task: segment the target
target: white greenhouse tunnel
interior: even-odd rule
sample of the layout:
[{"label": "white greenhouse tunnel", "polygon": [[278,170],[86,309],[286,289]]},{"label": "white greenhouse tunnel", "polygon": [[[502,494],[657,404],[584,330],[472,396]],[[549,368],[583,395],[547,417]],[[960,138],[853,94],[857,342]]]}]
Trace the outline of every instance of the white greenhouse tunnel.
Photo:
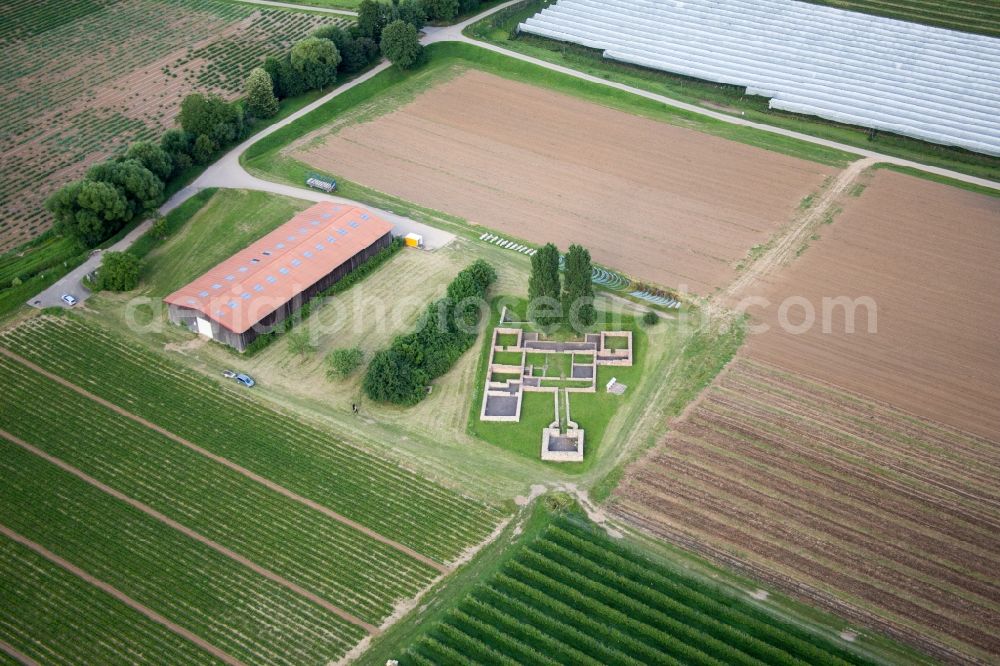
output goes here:
[{"label": "white greenhouse tunnel", "polygon": [[521,31],[602,50],[606,58],[716,82],[745,86],[749,93],[771,97],[770,107],[896,133],[1000,157],[1000,39],[953,31],[790,0],[561,0],[518,26]]}]

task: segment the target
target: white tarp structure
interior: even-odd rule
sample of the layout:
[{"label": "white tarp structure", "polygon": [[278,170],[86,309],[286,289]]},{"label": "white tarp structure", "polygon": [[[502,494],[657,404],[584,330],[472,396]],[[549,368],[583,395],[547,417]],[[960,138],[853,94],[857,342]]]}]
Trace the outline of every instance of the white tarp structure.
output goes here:
[{"label": "white tarp structure", "polygon": [[771,98],[770,107],[896,133],[1000,157],[1000,40],[790,0],[560,0],[520,25],[520,31],[602,50],[606,58],[720,83],[747,86],[747,93]]}]

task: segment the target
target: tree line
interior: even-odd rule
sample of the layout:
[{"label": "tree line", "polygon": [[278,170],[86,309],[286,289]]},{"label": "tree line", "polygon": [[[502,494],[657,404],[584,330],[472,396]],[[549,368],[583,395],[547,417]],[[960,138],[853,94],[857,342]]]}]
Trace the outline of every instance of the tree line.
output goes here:
[{"label": "tree line", "polygon": [[390,5],[366,0],[359,9],[359,22],[345,28],[333,25],[320,27],[280,56],[270,56],[248,74],[243,98],[231,103],[214,94],[192,93],[184,98],[175,122],[179,127],[167,130],[158,141],[140,141],[131,144],[124,152],[89,168],[81,179],[66,183],[46,201],[45,207],[55,218],[54,232],[76,239],[84,247],[93,248],[117,233],[132,220],[146,216],[162,203],[166,191],[193,166],[210,164],[224,150],[246,137],[257,120],[271,118],[279,111],[279,100],[330,87],[340,75],[351,75],[369,66],[385,53],[391,62],[404,69],[418,64],[422,56],[417,34],[429,16],[422,0],[398,0]]},{"label": "tree line", "polygon": [[367,396],[375,401],[406,405],[417,404],[426,394],[426,388],[430,381],[448,371],[457,359],[475,343],[483,307],[490,287],[498,279],[494,268],[483,260],[477,260],[459,273],[449,285],[445,297],[429,304],[416,330],[406,335],[398,336],[389,347],[376,353],[370,361],[362,385]]}]

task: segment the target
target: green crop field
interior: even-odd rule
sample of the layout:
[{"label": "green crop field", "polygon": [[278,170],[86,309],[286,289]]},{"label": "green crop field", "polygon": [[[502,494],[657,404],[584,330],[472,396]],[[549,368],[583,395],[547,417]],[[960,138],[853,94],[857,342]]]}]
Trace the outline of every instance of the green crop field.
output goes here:
[{"label": "green crop field", "polygon": [[539,537],[523,545],[488,581],[478,584],[437,623],[426,628],[398,660],[402,665],[451,663],[538,664],[863,664],[868,660],[770,614],[720,587],[666,568],[625,545],[616,543],[581,517],[558,517]]},{"label": "green crop field", "polygon": [[413,596],[438,573],[432,568],[230,470],[10,360],[0,357],[0,380],[5,388],[5,408],[0,415],[0,428],[58,458],[131,497],[137,499],[203,535],[230,548],[371,623],[378,624],[391,613],[395,603]]},{"label": "green crop field", "polygon": [[[282,663],[319,665],[340,657],[364,635],[364,631],[300,596],[144,514],[3,438],[0,442],[0,522],[196,634],[247,664]],[[121,635],[123,640],[143,643],[145,637]]]},{"label": "green crop field", "polygon": [[0,343],[51,371],[203,447],[439,561],[448,562],[489,534],[500,517],[499,511],[460,496],[399,467],[368,454],[299,419],[263,404],[239,386],[212,381],[148,350],[92,325],[70,318],[36,318],[4,334]]},{"label": "green crop field", "polygon": [[805,0],[816,4],[820,4],[853,11],[857,11],[956,30],[982,34],[996,37],[1000,35],[1000,5],[994,0]]},{"label": "green crop field", "polygon": [[232,100],[241,93],[247,73],[267,55],[280,53],[319,25],[350,21],[347,17],[321,16],[220,0],[113,0],[60,2],[56,0],[16,0],[0,6],[0,45],[5,53],[0,65],[0,83],[7,92],[0,104],[0,123],[5,128],[0,138],[0,250],[7,250],[37,235],[51,224],[42,206],[45,197],[63,183],[80,175],[85,167],[123,148],[130,140],[155,139],[172,124],[183,95],[195,91],[218,93]]},{"label": "green crop field", "polygon": [[168,630],[25,547],[5,537],[0,537],[0,607],[5,611],[0,627],[0,640],[40,663],[76,663],[109,664],[113,663],[158,664],[166,662],[178,665],[218,663],[213,657]]}]

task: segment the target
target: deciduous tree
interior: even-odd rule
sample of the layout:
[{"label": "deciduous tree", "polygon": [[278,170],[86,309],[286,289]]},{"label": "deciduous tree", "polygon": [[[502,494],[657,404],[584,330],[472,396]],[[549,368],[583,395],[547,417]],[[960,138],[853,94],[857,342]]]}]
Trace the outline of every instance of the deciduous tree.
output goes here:
[{"label": "deciduous tree", "polygon": [[397,19],[383,30],[380,47],[383,55],[399,69],[409,69],[418,64],[421,58],[422,50],[416,28],[411,24]]},{"label": "deciduous tree", "polygon": [[460,7],[459,0],[422,0],[428,19],[434,21],[449,21],[453,19],[458,15]]},{"label": "deciduous tree", "polygon": [[138,287],[141,269],[141,263],[138,257],[128,252],[116,252],[110,251],[103,254],[101,265],[97,275],[96,286],[99,290],[122,291],[129,291]]},{"label": "deciduous tree", "polygon": [[173,173],[174,167],[173,159],[167,151],[155,143],[147,141],[140,141],[131,144],[125,154],[125,159],[135,159],[165,183],[169,180]]},{"label": "deciduous tree", "polygon": [[289,54],[292,66],[301,76],[306,89],[321,89],[336,82],[337,70],[341,57],[335,45],[328,39],[310,37],[296,43]]},{"label": "deciduous tree", "polygon": [[129,208],[125,196],[114,186],[108,183],[84,179],[68,183],[46,200],[46,208],[55,216],[55,228],[57,232],[76,239],[88,247],[93,247],[112,235],[129,219]]},{"label": "deciduous tree", "polygon": [[278,100],[274,93],[271,77],[266,70],[261,67],[257,67],[250,72],[246,84],[246,103],[247,109],[251,115],[257,118],[270,118],[278,112],[279,107]]},{"label": "deciduous tree", "polygon": [[380,40],[383,29],[395,18],[394,6],[374,0],[363,0],[358,7],[357,27],[361,36],[367,37],[376,41]]}]

